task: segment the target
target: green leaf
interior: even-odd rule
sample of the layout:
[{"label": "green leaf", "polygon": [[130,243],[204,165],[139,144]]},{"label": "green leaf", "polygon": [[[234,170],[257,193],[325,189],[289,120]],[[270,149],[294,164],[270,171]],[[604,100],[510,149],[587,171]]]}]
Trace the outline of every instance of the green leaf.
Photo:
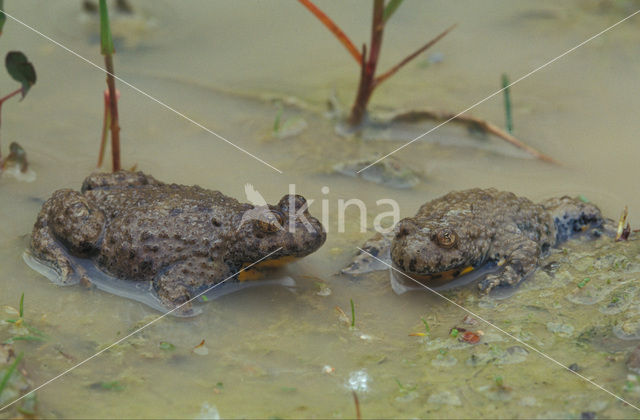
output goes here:
[{"label": "green leaf", "polygon": [[15,336],[10,338],[4,342],[6,344],[10,344],[16,341],[46,341],[46,338],[40,336],[28,335],[24,335],[22,336]]},{"label": "green leaf", "polygon": [[23,307],[24,299],[24,293],[22,293],[19,306],[19,314],[20,318],[23,318],[24,312],[24,305]]},{"label": "green leaf", "polygon": [[6,20],[6,16],[4,12],[4,0],[0,0],[0,34],[2,34],[4,23],[5,25]]},{"label": "green leaf", "polygon": [[404,0],[390,0],[386,7],[385,8],[383,14],[383,21],[386,22],[393,14],[401,4]]},{"label": "green leaf", "polygon": [[24,98],[31,86],[36,83],[36,74],[33,66],[22,52],[18,51],[10,51],[6,56],[5,61],[5,65],[8,72],[11,77],[22,85],[22,97]]},{"label": "green leaf", "polygon": [[109,20],[108,11],[106,3],[106,0],[99,0],[100,18],[100,23],[101,45],[101,55],[109,55],[114,54],[115,51],[112,39]]}]

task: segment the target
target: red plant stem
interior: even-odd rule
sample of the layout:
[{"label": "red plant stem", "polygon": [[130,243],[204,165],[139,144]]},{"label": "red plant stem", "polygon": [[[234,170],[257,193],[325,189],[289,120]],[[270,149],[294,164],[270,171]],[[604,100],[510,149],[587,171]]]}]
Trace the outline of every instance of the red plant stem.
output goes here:
[{"label": "red plant stem", "polygon": [[374,0],[370,51],[368,59],[364,58],[366,56],[363,52],[363,58],[361,62],[363,69],[357,95],[349,119],[349,124],[353,127],[360,125],[365,115],[367,106],[374,88],[375,88],[375,73],[382,43],[384,26],[384,0]]},{"label": "red plant stem", "polygon": [[104,158],[104,154],[106,147],[106,140],[109,122],[110,108],[109,94],[107,89],[104,93],[104,106],[103,125],[101,134],[101,138],[97,168],[99,168],[102,166]]},{"label": "red plant stem", "polygon": [[357,62],[360,63],[361,59],[360,53],[353,43],[343,31],[339,28],[337,24],[309,0],[297,0],[321,21],[334,35],[343,45]]},{"label": "red plant stem", "polygon": [[105,63],[107,74],[107,85],[109,90],[111,119],[111,140],[112,162],[112,171],[115,172],[121,170],[120,159],[120,150],[119,133],[120,129],[118,120],[117,95],[115,87],[115,81],[113,76],[114,72],[113,62],[111,53],[110,54],[105,55]]},{"label": "red plant stem", "polygon": [[[5,101],[18,94],[22,92],[22,87],[18,89],[17,90],[10,93],[1,98],[0,99],[0,126],[1,124],[1,112],[2,106]],[[0,171],[2,171],[2,156],[1,141],[0,144]]]},{"label": "red plant stem", "polygon": [[398,71],[398,70],[411,61],[420,54],[432,46],[446,35],[458,25],[456,23],[448,28],[436,37],[410,55],[405,58],[389,70],[383,74],[375,78],[374,87],[378,85],[387,79]]},{"label": "red plant stem", "polygon": [[353,398],[356,411],[356,418],[357,420],[361,420],[362,417],[361,416],[360,406],[358,397],[355,391],[352,391]]},{"label": "red plant stem", "polygon": [[17,90],[1,98],[0,99],[0,105],[5,101],[18,94],[22,92],[22,88],[18,88]]}]

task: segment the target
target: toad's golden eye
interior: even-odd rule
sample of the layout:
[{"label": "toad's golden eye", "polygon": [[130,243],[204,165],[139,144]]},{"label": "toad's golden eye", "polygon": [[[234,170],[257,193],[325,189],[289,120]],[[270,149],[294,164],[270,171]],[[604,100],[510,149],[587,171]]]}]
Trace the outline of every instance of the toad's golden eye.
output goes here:
[{"label": "toad's golden eye", "polygon": [[285,222],[285,216],[282,212],[275,210],[273,210],[272,213],[275,217],[275,220],[273,221],[277,222],[279,228],[284,228]]},{"label": "toad's golden eye", "polygon": [[458,241],[458,236],[454,230],[446,228],[438,231],[436,235],[436,240],[438,245],[444,248],[450,248],[456,245]]}]

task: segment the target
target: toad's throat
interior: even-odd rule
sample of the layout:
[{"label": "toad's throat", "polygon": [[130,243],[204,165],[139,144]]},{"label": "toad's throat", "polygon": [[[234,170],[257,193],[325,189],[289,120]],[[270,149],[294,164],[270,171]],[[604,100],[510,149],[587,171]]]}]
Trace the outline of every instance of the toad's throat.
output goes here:
[{"label": "toad's throat", "polygon": [[425,274],[417,274],[402,272],[408,277],[422,284],[429,286],[440,286],[450,282],[459,277],[466,275],[474,270],[474,266],[467,266],[465,267],[461,267],[437,273]]},{"label": "toad's throat", "polygon": [[299,259],[298,257],[290,256],[286,256],[278,258],[263,261],[257,264],[252,265],[248,264],[244,264],[242,271],[238,275],[238,281],[245,281],[258,280],[266,277],[267,273]]}]

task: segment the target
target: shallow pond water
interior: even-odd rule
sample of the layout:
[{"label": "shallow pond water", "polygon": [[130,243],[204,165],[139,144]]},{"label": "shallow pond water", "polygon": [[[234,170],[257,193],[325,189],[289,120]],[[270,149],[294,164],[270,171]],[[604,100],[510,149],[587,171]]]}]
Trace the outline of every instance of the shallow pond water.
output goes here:
[{"label": "shallow pond water", "polygon": [[[387,271],[352,279],[338,274],[369,235],[375,215],[390,209],[375,202],[388,197],[399,202],[401,217],[412,215],[422,203],[454,189],[492,186],[539,200],[556,195],[584,195],[613,219],[629,204],[631,224],[640,219],[640,197],[637,193],[639,74],[637,15],[511,88],[516,136],[563,163],[556,166],[531,159],[492,138],[490,147],[476,146],[473,139],[448,145],[465,134],[447,125],[393,155],[419,173],[420,182],[411,189],[394,189],[332,172],[336,164],[387,153],[421,133],[419,128],[366,140],[341,138],[324,114],[326,99],[335,94],[347,106],[355,95],[358,68],[328,32],[298,3],[280,2],[153,2],[138,1],[139,16],[114,20],[116,73],[125,80],[283,171],[277,172],[119,82],[124,167],[135,166],[163,180],[217,189],[244,201],[244,185],[251,182],[269,202],[276,202],[294,183],[297,192],[315,201],[309,211],[327,217],[328,241],[318,252],[284,269],[297,287],[268,286],[243,290],[208,303],[197,318],[163,318],[38,391],[39,414],[45,417],[306,417],[355,417],[352,389],[357,392],[363,417],[582,417],[637,417],[639,412],[527,347],[527,343],[635,405],[640,404],[640,382],[625,368],[625,359],[640,337],[638,240],[615,244],[608,238],[570,241],[551,254],[539,271],[511,296],[501,300],[479,297],[473,288],[445,292],[447,297],[519,339],[522,343],[482,322],[464,327],[465,311],[430,292],[393,293]],[[102,116],[103,73],[9,18],[2,35],[4,48],[23,50],[36,67],[39,80],[24,101],[5,103],[2,128],[3,147],[16,140],[26,149],[37,178],[32,184],[0,177],[0,305],[10,319],[23,292],[25,319],[48,336],[45,342],[17,341],[12,345],[25,355],[22,364],[35,388],[161,315],[144,305],[97,290],[57,286],[29,268],[21,258],[42,201],[58,188],[76,188],[95,167]],[[635,11],[638,2],[593,2],[519,1],[406,2],[387,26],[380,67],[384,69],[453,23],[460,25],[432,49],[440,58],[427,65],[427,54],[385,83],[372,98],[373,111],[428,108],[459,112],[499,89],[501,73],[517,79]],[[40,2],[7,2],[7,12],[90,60],[101,64],[94,19],[83,14],[78,1]],[[359,43],[368,40],[370,4],[317,3]],[[358,198],[367,205],[367,233],[361,233],[359,215],[354,207],[346,213],[345,232],[339,232],[338,199]],[[502,126],[502,96],[498,95],[470,112]],[[279,112],[284,120],[304,119],[307,128],[290,136],[274,136],[271,129]],[[450,336],[454,326],[484,333],[474,346]],[[12,325],[1,323],[0,340],[10,338]],[[355,328],[350,327],[350,300],[355,306]],[[3,90],[14,88],[6,76]]]}]

